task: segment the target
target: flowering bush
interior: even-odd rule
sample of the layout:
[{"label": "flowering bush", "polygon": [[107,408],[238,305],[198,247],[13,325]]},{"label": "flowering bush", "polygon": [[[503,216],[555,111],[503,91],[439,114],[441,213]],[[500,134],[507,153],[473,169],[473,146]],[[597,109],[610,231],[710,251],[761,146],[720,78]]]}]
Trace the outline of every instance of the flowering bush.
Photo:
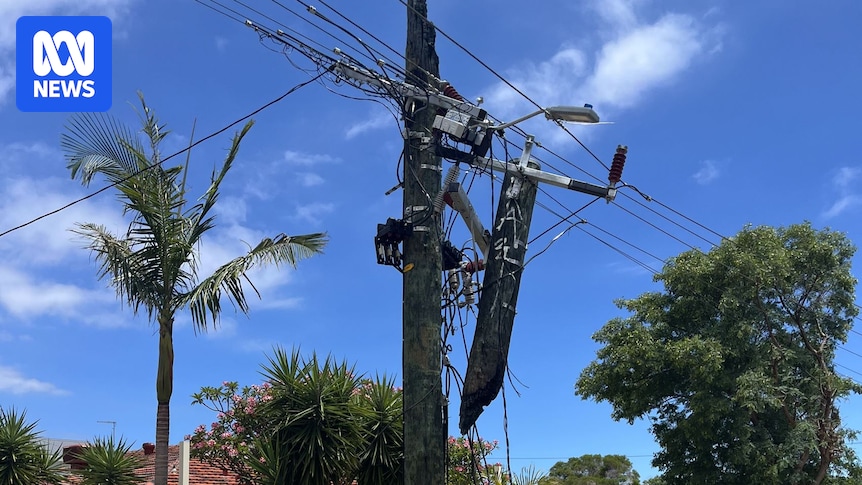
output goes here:
[{"label": "flowering bush", "polygon": [[272,424],[265,414],[257,412],[259,405],[272,400],[272,386],[268,383],[244,387],[240,390],[237,382],[224,381],[220,387],[203,387],[200,392],[193,395],[193,404],[202,405],[216,413],[216,420],[208,426],[202,425],[197,427],[192,435],[186,436],[191,442],[191,456],[234,473],[245,483],[254,484],[255,474],[247,465],[249,460],[261,458],[255,447],[255,442],[261,431],[271,430]]},{"label": "flowering bush", "polygon": [[462,437],[456,438],[450,436],[447,443],[447,467],[448,485],[470,485],[479,484],[483,485],[502,484],[505,474],[501,463],[487,464],[486,458],[498,445],[497,441],[486,441],[481,438],[472,441]]},{"label": "flowering bush", "polygon": [[[264,370],[266,383],[240,388],[237,382],[224,381],[219,387],[204,387],[193,396],[193,404],[201,405],[215,413],[215,419],[210,425],[200,425],[187,437],[191,442],[191,456],[231,472],[247,485],[284,484],[342,484],[356,480],[364,485],[398,483],[402,480],[403,458],[403,413],[402,390],[386,377],[371,380],[354,377],[353,369],[328,359],[320,362],[315,355],[307,360],[278,350]],[[486,465],[485,458],[497,447],[497,442],[450,437],[448,443],[448,485],[503,484],[500,464]]]},{"label": "flowering bush", "polygon": [[189,438],[192,444],[192,456],[236,474],[244,483],[258,485],[290,483],[300,485],[339,484],[358,479],[365,484],[400,482],[403,457],[402,393],[389,378],[379,377],[373,380],[356,377],[353,368],[329,358],[319,360],[315,354],[308,359],[277,349],[262,371],[267,383],[240,389],[236,382],[224,382],[218,387],[205,387],[193,396],[193,404],[202,405],[217,414],[211,425],[200,425]]}]

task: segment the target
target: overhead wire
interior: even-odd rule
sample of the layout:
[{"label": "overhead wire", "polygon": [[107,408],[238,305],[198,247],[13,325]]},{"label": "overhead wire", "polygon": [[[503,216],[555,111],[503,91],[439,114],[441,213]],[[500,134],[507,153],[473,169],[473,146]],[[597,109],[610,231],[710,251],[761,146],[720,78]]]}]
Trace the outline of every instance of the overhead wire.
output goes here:
[{"label": "overhead wire", "polygon": [[249,113],[233,121],[221,128],[207,135],[183,148],[160,160],[156,163],[105,186],[95,191],[74,200],[56,209],[44,213],[32,219],[0,232],[0,238],[67,209],[92,198],[120,184],[132,179],[142,173],[160,166],[165,162],[181,154],[185,153],[204,142],[222,133],[284,99],[301,88],[315,81],[324,74],[319,75],[296,85],[284,93]]}]

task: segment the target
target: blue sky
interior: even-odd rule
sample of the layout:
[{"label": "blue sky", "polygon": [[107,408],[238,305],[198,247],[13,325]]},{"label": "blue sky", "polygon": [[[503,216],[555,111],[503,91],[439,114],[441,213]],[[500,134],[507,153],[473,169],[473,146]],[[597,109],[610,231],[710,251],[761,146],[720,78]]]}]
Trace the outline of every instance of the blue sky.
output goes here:
[{"label": "blue sky", "polygon": [[[852,143],[858,137],[862,64],[860,58],[862,6],[851,0],[827,2],[741,2],[632,0],[535,2],[431,0],[428,14],[439,27],[542,106],[591,103],[609,125],[569,127],[607,165],[617,144],[629,145],[624,180],[659,201],[649,203],[629,190],[613,204],[595,203],[578,215],[590,222],[559,237],[524,272],[509,360],[521,396],[508,386],[506,414],[513,469],[532,464],[546,471],[554,462],[587,453],[628,454],[643,477],[653,476],[649,458],[657,449],[645,425],[612,422],[609,406],[574,397],[573,383],[597,350],[590,335],[619,313],[612,300],[657,289],[650,272],[608,246],[613,246],[660,270],[662,260],[691,247],[708,249],[718,236],[680,217],[674,210],[722,235],[732,235],[746,224],[784,225],[805,221],[842,231],[859,244],[862,239],[862,165]],[[401,192],[384,195],[395,183],[401,144],[397,123],[380,104],[345,99],[332,93],[363,96],[351,87],[313,83],[259,114],[224,189],[217,229],[202,247],[204,268],[214,268],[262,236],[327,231],[331,239],[325,255],[303,262],[297,271],[260,271],[253,277],[264,298],[253,302],[250,317],[225,313],[220,331],[195,337],[186,315],[178,318],[171,443],[213,418],[204,408],[189,406],[191,392],[226,380],[259,383],[259,365],[273,345],[332,354],[370,373],[401,374],[401,277],[392,268],[376,265],[372,241],[378,223],[400,215]],[[198,139],[309,79],[302,57],[268,50],[251,30],[193,1],[88,0],[4,0],[0,12],[0,232],[88,193],[70,178],[58,146],[66,113],[20,113],[14,103],[15,21],[21,15],[103,14],[113,19],[113,113],[133,125],[137,89],[174,133],[166,140],[165,153],[187,146],[194,122]],[[114,196],[107,192],[0,239],[0,405],[25,408],[48,437],[84,440],[110,432],[110,426],[96,421],[116,421],[116,431],[139,445],[154,439],[157,336],[144,317],[133,317],[96,276],[96,266],[69,229],[78,221],[124,227]],[[482,96],[489,114],[505,121],[532,111],[532,105],[451,42],[438,35],[441,75],[470,100]],[[591,183],[606,179],[607,171],[558,126],[538,118],[519,125],[559,157],[539,148],[544,167]],[[333,0],[329,4],[401,53],[404,45],[405,9],[397,0],[357,2]],[[534,215],[534,236],[591,200],[585,195],[547,186]],[[275,3],[259,0],[261,12],[327,46],[349,49],[357,43],[328,25],[336,40]],[[230,143],[227,133],[197,147],[192,154],[190,184],[199,193]],[[862,381],[862,339],[855,333],[837,355],[841,371]],[[505,441],[503,408],[499,397],[478,421],[483,437]],[[490,179],[478,177],[471,198],[487,227],[490,223]],[[842,404],[847,425],[862,429],[862,398]],[[319,4],[317,8],[396,61],[400,58]],[[544,248],[567,227],[561,224],[531,245],[528,256]],[[464,373],[465,353],[459,333],[453,340],[452,363]],[[459,222],[451,238],[458,246],[469,237]],[[298,1],[281,3],[310,20]],[[459,405],[454,387],[450,414],[456,417]],[[524,141],[513,132],[507,137],[517,145]]]}]

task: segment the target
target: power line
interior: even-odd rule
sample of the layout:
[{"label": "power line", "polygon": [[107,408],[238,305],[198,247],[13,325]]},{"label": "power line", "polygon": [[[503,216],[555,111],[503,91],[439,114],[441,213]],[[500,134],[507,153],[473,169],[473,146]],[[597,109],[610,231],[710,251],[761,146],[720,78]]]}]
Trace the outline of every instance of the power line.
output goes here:
[{"label": "power line", "polygon": [[299,89],[319,79],[325,73],[321,73],[313,78],[296,85],[283,94],[249,113],[193,143],[187,147],[178,151],[151,165],[126,177],[70,202],[54,210],[47,212],[28,221],[1,232],[0,233],[0,238],[48,217],[63,211],[71,207],[94,197],[108,190],[133,178],[146,171],[160,166],[165,162],[176,156],[187,152],[196,146],[226,131],[232,127],[248,119],[285,98]]}]

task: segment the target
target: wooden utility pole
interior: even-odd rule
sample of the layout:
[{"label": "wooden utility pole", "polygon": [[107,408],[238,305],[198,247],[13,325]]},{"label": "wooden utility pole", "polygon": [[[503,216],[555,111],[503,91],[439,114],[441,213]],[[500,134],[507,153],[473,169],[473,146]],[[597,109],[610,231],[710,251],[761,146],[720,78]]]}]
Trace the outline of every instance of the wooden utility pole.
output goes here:
[{"label": "wooden utility pole", "polygon": [[[479,299],[475,333],[468,361],[461,401],[459,427],[462,434],[466,434],[475,423],[485,406],[494,400],[501,388],[505,374],[517,300],[527,247],[528,237],[537,190],[536,182],[517,172],[507,172],[502,187],[492,234],[491,246],[486,264],[482,292]],[[523,160],[522,165],[532,169],[540,169],[536,163]]]},{"label": "wooden utility pole", "polygon": [[[434,155],[434,136],[431,129],[437,109],[413,98],[407,101],[403,111],[405,120],[404,201],[404,219],[412,224],[412,234],[404,240],[403,258],[405,271],[403,278],[403,379],[405,485],[443,485],[445,478],[445,451],[447,431],[444,421],[445,404],[443,400],[441,373],[441,296],[442,280],[440,238],[440,220],[433,210],[432,203],[441,185],[441,160]],[[427,20],[426,0],[408,0],[406,54],[407,82],[419,87],[433,85],[439,77],[439,61],[435,49],[436,30]]]}]

